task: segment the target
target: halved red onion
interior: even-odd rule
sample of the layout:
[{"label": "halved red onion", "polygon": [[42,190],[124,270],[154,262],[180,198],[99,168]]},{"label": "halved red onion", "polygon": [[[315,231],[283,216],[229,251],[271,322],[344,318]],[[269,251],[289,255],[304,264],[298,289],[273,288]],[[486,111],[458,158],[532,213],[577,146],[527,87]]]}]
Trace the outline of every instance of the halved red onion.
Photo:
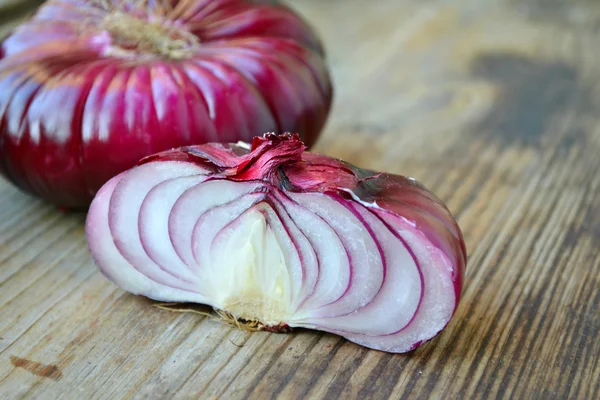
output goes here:
[{"label": "halved red onion", "polygon": [[142,157],[179,146],[216,142],[250,141],[257,132],[298,132],[308,146],[315,142],[328,116],[332,98],[332,89],[321,43],[307,23],[284,5],[253,0],[153,0],[148,2],[133,0],[48,0],[31,19],[19,26],[0,46],[0,173],[24,190],[62,206],[86,207],[99,188],[112,177],[136,164]]},{"label": "halved red onion", "polygon": [[435,196],[414,180],[394,175],[364,170],[335,159],[307,152],[298,135],[267,134],[253,139],[252,145],[212,143],[167,151],[145,158],[134,168],[112,179],[100,191],[92,203],[86,226],[90,250],[97,265],[106,276],[124,289],[159,301],[203,303],[243,321],[250,321],[267,330],[302,327],[331,332],[368,347],[389,352],[405,352],[432,338],[446,326],[458,306],[467,256],[461,231],[448,210]]}]

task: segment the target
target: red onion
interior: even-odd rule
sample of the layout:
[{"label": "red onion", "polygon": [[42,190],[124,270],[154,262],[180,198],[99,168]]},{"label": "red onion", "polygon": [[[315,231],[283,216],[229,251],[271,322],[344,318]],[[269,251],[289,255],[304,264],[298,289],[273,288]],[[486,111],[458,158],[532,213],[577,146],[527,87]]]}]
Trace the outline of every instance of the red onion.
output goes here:
[{"label": "red onion", "polygon": [[86,207],[100,187],[113,176],[134,166],[142,157],[175,147],[210,142],[250,141],[257,132],[298,132],[309,147],[314,143],[327,118],[332,96],[332,90],[321,44],[307,24],[285,6],[261,4],[247,0],[150,0],[143,2],[132,0],[48,0],[33,18],[19,27],[2,44],[0,51],[0,172],[21,188],[62,206]]},{"label": "red onion", "polygon": [[96,263],[105,276],[127,291],[159,301],[208,304],[225,315],[273,331],[301,327],[331,332],[370,348],[391,352],[407,352],[435,336],[449,322],[459,302],[467,255],[461,232],[447,208],[431,193],[413,179],[365,170],[325,156],[308,153],[297,135],[267,135],[253,140],[251,147],[243,143],[226,145],[213,143],[176,149],[145,158],[136,167],[113,178],[99,191],[90,208],[86,225],[89,247]]}]

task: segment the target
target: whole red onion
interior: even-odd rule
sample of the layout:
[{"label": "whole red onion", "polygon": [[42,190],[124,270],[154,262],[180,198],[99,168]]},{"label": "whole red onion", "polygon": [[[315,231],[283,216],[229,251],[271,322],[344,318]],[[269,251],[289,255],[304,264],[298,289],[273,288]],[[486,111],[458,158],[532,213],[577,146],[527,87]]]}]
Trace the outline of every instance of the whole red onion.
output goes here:
[{"label": "whole red onion", "polygon": [[365,170],[325,156],[308,153],[297,135],[268,135],[254,139],[251,147],[244,144],[228,145],[214,143],[171,150],[145,158],[135,167],[113,178],[99,191],[90,208],[86,225],[89,247],[96,263],[105,276],[129,292],[165,302],[190,302],[208,304],[233,321],[243,320],[254,328],[284,332],[290,327],[301,327],[331,332],[368,347],[389,352],[410,351],[442,330],[452,317],[460,299],[467,255],[461,231],[448,210],[434,195],[413,179]]},{"label": "whole red onion", "polygon": [[144,156],[179,146],[216,141],[246,141],[263,132],[298,131],[308,146],[314,143],[326,120],[332,99],[332,90],[320,41],[305,23],[287,7],[243,0],[96,0],[48,0],[32,19],[18,27],[2,44],[0,51],[0,172],[21,188],[59,205],[74,207],[87,206],[100,186],[113,176],[131,167]]}]

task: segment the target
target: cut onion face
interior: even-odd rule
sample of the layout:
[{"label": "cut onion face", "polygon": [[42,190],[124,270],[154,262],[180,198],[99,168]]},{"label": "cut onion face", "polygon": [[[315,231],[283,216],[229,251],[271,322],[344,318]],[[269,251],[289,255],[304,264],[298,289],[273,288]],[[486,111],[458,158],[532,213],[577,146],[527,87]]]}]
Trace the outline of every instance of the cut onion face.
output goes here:
[{"label": "cut onion face", "polygon": [[86,226],[90,250],[96,263],[105,276],[127,291],[159,301],[207,304],[237,320],[271,331],[300,327],[330,332],[367,347],[388,352],[407,352],[433,337],[447,325],[458,306],[467,256],[461,231],[448,210],[434,195],[412,179],[364,170],[334,159],[309,153],[297,135],[267,134],[253,139],[252,145],[211,143],[171,150],[145,158],[135,167],[110,180],[99,192],[91,205]]},{"label": "cut onion face", "polygon": [[112,177],[134,166],[143,157],[172,148],[211,142],[251,141],[255,133],[295,131],[309,147],[315,143],[328,117],[333,91],[322,45],[310,26],[292,10],[282,4],[245,0],[47,0],[34,16],[17,27],[0,45],[0,174],[22,189],[60,206],[76,208],[86,208],[100,187]]}]

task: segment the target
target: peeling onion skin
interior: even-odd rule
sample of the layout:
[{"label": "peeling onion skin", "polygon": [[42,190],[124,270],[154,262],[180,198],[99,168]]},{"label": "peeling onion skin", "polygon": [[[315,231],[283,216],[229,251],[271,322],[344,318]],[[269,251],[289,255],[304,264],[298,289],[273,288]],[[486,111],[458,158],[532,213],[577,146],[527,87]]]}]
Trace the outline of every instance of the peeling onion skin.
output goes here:
[{"label": "peeling onion skin", "polygon": [[202,303],[242,320],[256,322],[267,331],[300,327],[330,332],[372,349],[395,353],[409,352],[437,335],[450,321],[460,301],[467,257],[461,230],[448,210],[438,198],[413,179],[361,169],[343,161],[308,152],[297,134],[266,134],[247,144],[211,143],[169,150],[142,159],[137,166],[115,177],[100,190],[90,207],[86,227],[89,248],[96,264],[106,277],[127,291],[159,301]]},{"label": "peeling onion skin", "polygon": [[283,4],[255,0],[150,0],[143,2],[128,0],[49,0],[28,20],[15,29],[0,45],[0,173],[24,190],[65,208],[86,208],[100,187],[112,177],[134,166],[142,157],[181,146],[211,142],[251,141],[256,132],[298,132],[309,147],[316,141],[328,117],[333,92],[321,42],[306,22]]}]

